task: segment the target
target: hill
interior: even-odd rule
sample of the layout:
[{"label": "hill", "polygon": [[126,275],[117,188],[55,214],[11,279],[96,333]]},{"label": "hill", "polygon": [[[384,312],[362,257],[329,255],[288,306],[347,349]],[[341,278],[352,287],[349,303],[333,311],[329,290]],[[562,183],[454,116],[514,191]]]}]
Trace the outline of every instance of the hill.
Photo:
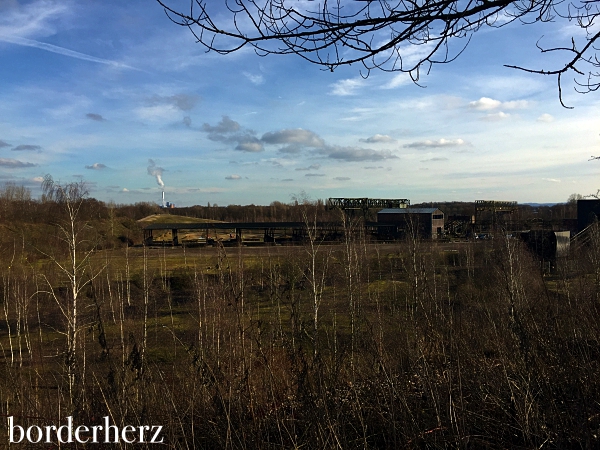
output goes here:
[{"label": "hill", "polygon": [[147,225],[151,223],[213,223],[220,222],[222,221],[208,219],[198,218],[186,216],[170,214],[153,214],[136,221],[142,226]]}]

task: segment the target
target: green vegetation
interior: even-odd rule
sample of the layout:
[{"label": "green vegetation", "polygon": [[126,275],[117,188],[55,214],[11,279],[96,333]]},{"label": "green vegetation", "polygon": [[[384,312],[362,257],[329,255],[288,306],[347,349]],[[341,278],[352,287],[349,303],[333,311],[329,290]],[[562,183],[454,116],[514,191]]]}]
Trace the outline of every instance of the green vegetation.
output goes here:
[{"label": "green vegetation", "polygon": [[543,275],[539,263],[518,240],[508,237],[485,241],[437,244],[412,238],[393,244],[370,243],[360,227],[349,226],[343,242],[329,246],[315,240],[293,247],[143,247],[136,221],[149,215],[150,205],[111,207],[57,185],[64,193],[39,201],[10,199],[3,203],[0,274],[0,372],[4,382],[0,388],[0,415],[13,415],[21,426],[61,423],[71,414],[77,424],[93,424],[107,414],[116,425],[164,424],[167,448],[528,448],[598,448],[600,426],[600,231],[583,247],[558,264],[552,276]]}]

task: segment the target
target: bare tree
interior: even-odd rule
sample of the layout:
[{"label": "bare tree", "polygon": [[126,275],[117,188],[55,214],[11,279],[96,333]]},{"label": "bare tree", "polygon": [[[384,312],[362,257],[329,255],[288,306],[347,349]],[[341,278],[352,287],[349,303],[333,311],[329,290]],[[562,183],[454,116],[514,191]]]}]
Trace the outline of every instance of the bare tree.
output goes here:
[{"label": "bare tree", "polygon": [[102,271],[91,271],[90,259],[95,250],[95,245],[85,238],[87,227],[80,217],[80,210],[87,195],[87,189],[84,182],[77,182],[65,184],[55,183],[51,175],[46,175],[42,184],[43,194],[43,201],[56,203],[60,212],[66,214],[56,222],[58,238],[62,248],[68,252],[66,258],[57,252],[37,249],[56,266],[59,274],[65,278],[67,289],[66,296],[62,295],[55,279],[52,279],[42,273],[45,287],[42,291],[50,295],[56,302],[66,322],[66,331],[60,332],[66,336],[67,344],[65,360],[71,403],[76,397],[78,335],[86,324],[79,323],[81,314],[79,299],[82,292]]},{"label": "bare tree", "polygon": [[303,204],[302,215],[306,229],[308,241],[305,247],[308,258],[308,264],[305,272],[305,276],[309,285],[312,299],[313,331],[313,355],[316,359],[319,355],[319,310],[322,303],[331,252],[328,250],[321,250],[321,246],[323,242],[323,237],[318,235],[317,220],[317,204],[306,199],[301,203]]},{"label": "bare tree", "polygon": [[[556,76],[561,103],[561,77],[571,71],[580,76],[575,89],[585,92],[597,90],[600,86],[597,80],[600,63],[594,45],[600,34],[593,26],[600,12],[597,0],[578,0],[571,2],[548,0],[440,0],[407,1],[369,0],[356,1],[342,0],[314,2],[287,0],[226,0],[222,2],[208,2],[204,0],[187,0],[189,8],[184,9],[178,0],[157,0],[174,23],[189,28],[199,43],[209,50],[225,55],[252,46],[258,55],[277,54],[295,54],[310,62],[332,71],[338,67],[358,63],[366,69],[365,76],[373,69],[408,72],[414,81],[418,82],[421,69],[429,70],[433,64],[450,62],[462,52],[475,32],[485,27],[501,27],[516,21],[526,24],[559,21],[575,24],[585,33],[578,41],[573,37],[566,47],[543,48],[539,40],[536,44],[541,52],[562,52],[565,56],[557,66],[545,69],[506,66],[540,74]],[[461,41],[456,47],[449,45],[454,40]]]}]

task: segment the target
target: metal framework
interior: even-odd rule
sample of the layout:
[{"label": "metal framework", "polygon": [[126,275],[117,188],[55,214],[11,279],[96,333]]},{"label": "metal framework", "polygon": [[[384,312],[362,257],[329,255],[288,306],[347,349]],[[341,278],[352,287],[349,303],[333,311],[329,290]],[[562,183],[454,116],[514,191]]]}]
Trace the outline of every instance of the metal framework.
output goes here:
[{"label": "metal framework", "polygon": [[[171,240],[173,245],[179,245],[179,235],[182,230],[190,231],[197,230],[204,233],[208,242],[209,231],[215,232],[217,230],[235,233],[235,240],[241,243],[243,232],[251,230],[255,231],[262,230],[264,233],[265,242],[274,242],[275,234],[275,230],[288,230],[298,240],[302,239],[307,233],[307,229],[309,225],[305,222],[195,222],[191,223],[154,223],[144,226],[144,240],[147,245],[151,245],[154,241],[153,231],[171,231]],[[321,235],[341,229],[341,224],[333,222],[318,222],[314,225]]]},{"label": "metal framework", "polygon": [[517,201],[507,201],[485,200],[475,200],[476,211],[481,211],[504,212],[514,212],[517,208]]},{"label": "metal framework", "polygon": [[329,198],[326,205],[329,210],[335,209],[350,210],[360,210],[392,208],[407,208],[410,204],[410,199],[381,199],[359,198]]},{"label": "metal framework", "polygon": [[[501,217],[505,217],[505,215],[511,214],[518,209],[516,201],[479,200],[475,200],[476,218],[476,222],[480,229],[485,223],[490,224],[492,233],[495,233],[498,227],[499,223]],[[491,217],[486,221],[481,221],[481,214],[487,211],[487,212],[491,213]]]}]

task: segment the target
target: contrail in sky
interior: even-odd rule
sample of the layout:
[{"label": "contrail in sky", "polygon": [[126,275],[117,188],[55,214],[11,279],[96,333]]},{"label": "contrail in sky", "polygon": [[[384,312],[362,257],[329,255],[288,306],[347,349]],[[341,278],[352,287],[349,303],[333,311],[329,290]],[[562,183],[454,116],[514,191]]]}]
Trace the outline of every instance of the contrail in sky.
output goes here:
[{"label": "contrail in sky", "polygon": [[99,58],[78,52],[54,45],[16,36],[12,36],[0,35],[0,40],[5,42],[23,46],[31,47],[79,59],[92,62],[109,65],[115,67],[136,70],[141,70],[116,61]]}]

